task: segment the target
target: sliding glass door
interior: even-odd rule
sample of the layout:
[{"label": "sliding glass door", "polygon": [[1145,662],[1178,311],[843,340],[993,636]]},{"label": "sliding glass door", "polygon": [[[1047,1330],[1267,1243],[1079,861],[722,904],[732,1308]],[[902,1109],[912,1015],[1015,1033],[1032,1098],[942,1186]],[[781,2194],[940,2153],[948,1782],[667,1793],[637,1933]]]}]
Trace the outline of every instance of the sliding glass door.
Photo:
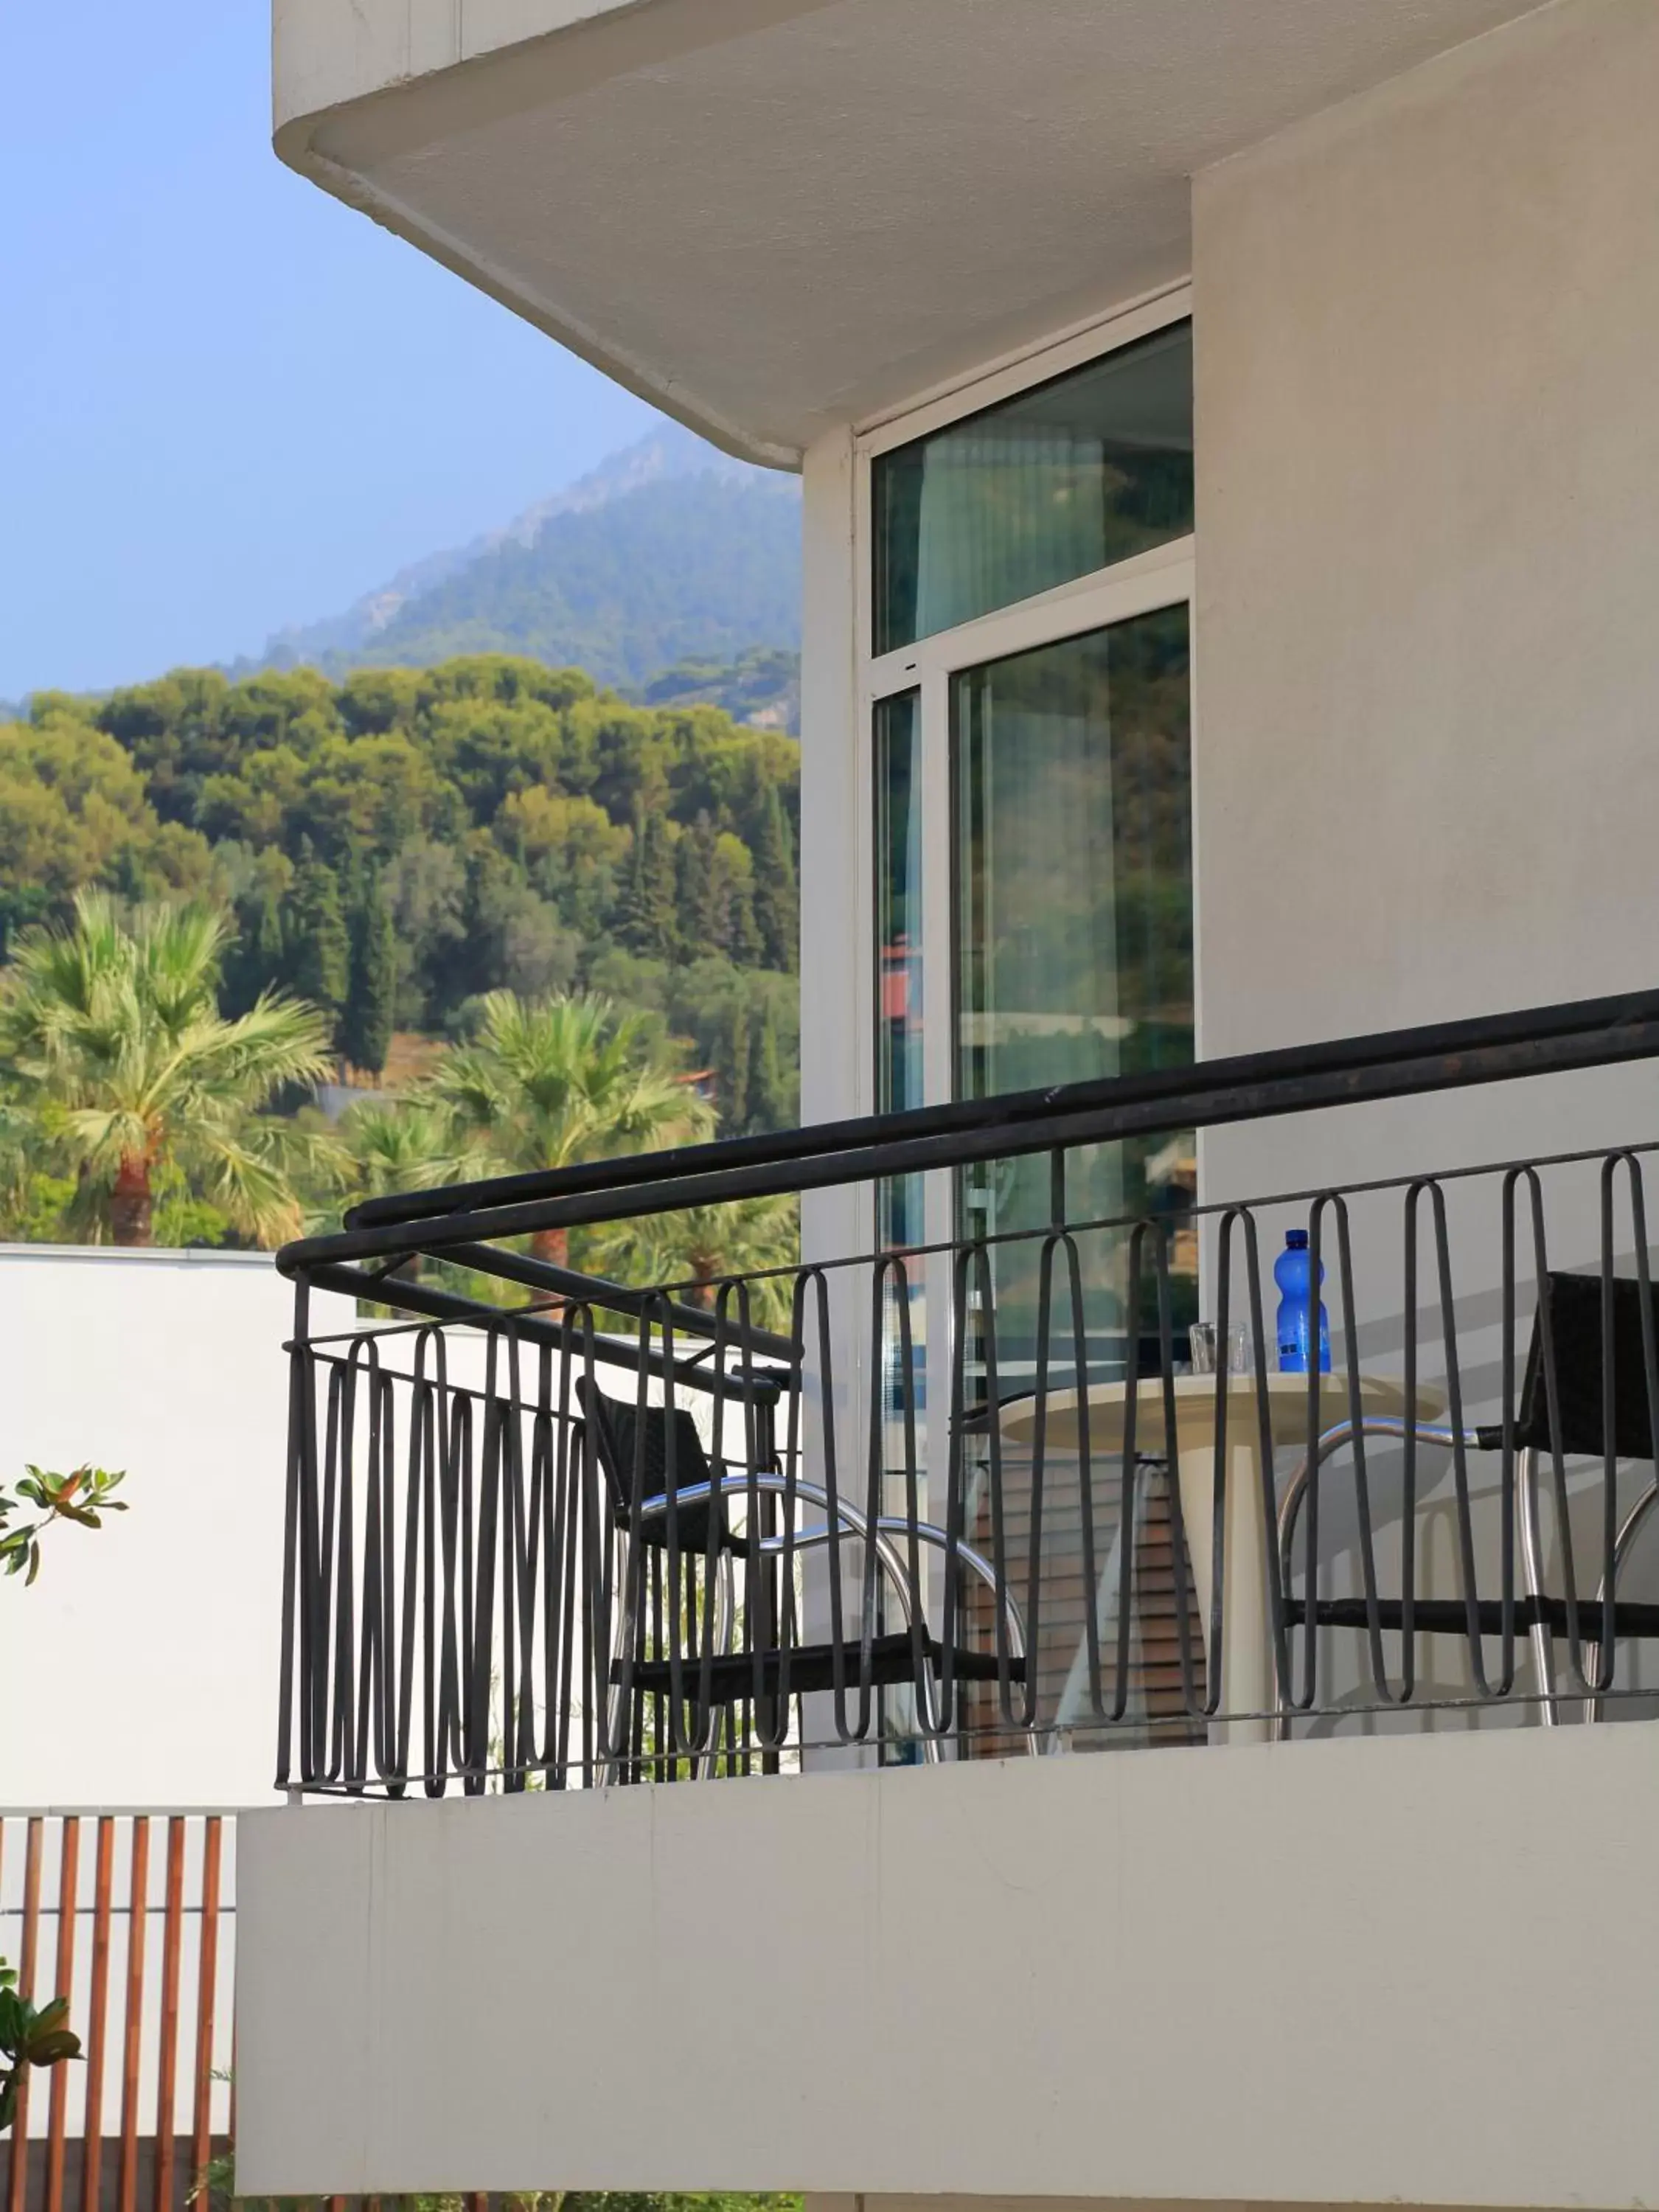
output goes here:
[{"label": "sliding glass door", "polygon": [[[1191,819],[1188,608],[1179,604],[955,672],[949,686],[953,872],[954,1095],[971,1099],[1184,1065],[1193,1059]],[[964,1172],[959,1193],[960,1235],[995,1239],[1046,1228],[1060,1212],[1073,1224],[1111,1224],[1179,1204],[1191,1187],[1191,1151],[1161,1141],[1099,1145],[1068,1159],[1063,1190],[1055,1190],[1050,1159],[1042,1154]],[[1122,1374],[1130,1344],[1155,1312],[1129,1312],[1126,1237],[1103,1226],[1083,1230],[1088,1365],[1096,1377]],[[999,1393],[1030,1388],[1036,1354],[1039,1243],[994,1243]],[[1074,1359],[1071,1317],[1062,1308],[1051,1357],[1060,1376]]]},{"label": "sliding glass door", "polygon": [[[1193,503],[1190,325],[1169,312],[1144,322],[1124,345],[883,448],[870,462],[869,702],[872,1103],[878,1112],[1182,1066],[1194,1053],[1189,639]],[[1194,1141],[1179,1134],[1071,1152],[1059,1177],[1048,1154],[890,1182],[875,1195],[876,1248],[894,1255],[876,1319],[876,1399],[890,1504],[902,1508],[909,1485],[936,1519],[946,1511],[948,1468],[961,1470],[952,1510],[969,1541],[985,1546],[994,1510],[1012,1576],[1032,1542],[1077,1601],[1044,1615],[1033,1657],[1041,1725],[1070,1726],[1085,1616],[1079,1472],[1051,1451],[1041,1513],[1019,1408],[1045,1359],[1050,1387],[1112,1393],[1135,1364],[1145,1372],[1157,1314],[1152,1268],[1136,1301],[1130,1281],[1131,1224],[1150,1218],[1166,1226],[1176,1328],[1197,1315]],[[1042,1240],[1057,1221],[1072,1233],[1082,1284],[1079,1315],[1062,1286],[1040,1342]],[[1164,1540],[1116,1528],[1121,1499],[1103,1461],[1090,1474],[1097,1575],[1118,1543]],[[887,1711],[890,1756],[915,1755],[905,1701]],[[981,1747],[1012,1747],[988,1705]],[[1000,1432],[1000,1482],[993,1506],[988,1440]]]}]

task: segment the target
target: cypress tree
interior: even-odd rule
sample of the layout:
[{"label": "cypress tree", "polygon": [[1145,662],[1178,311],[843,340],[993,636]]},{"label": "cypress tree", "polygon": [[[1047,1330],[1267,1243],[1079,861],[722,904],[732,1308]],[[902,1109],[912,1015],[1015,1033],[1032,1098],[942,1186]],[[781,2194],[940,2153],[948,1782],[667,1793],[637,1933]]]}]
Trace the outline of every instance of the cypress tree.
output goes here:
[{"label": "cypress tree", "polygon": [[720,901],[716,865],[716,834],[708,811],[702,811],[678,840],[676,854],[676,901],[679,957],[688,961],[718,952],[720,948]]},{"label": "cypress tree", "polygon": [[268,891],[238,900],[235,906],[236,934],[228,950],[222,966],[219,998],[221,1012],[233,1019],[249,1011],[264,990],[281,987],[286,974],[283,933],[280,904],[275,893]]},{"label": "cypress tree", "polygon": [[751,875],[734,873],[723,886],[723,945],[732,960],[740,967],[759,966],[763,957],[763,939],[757,922]]},{"label": "cypress tree", "polygon": [[763,1000],[759,1021],[752,1040],[748,1101],[749,1126],[757,1132],[782,1129],[792,1126],[794,1117],[783,1073],[775,1008],[769,994]]},{"label": "cypress tree", "polygon": [[398,949],[395,924],[379,877],[371,879],[353,916],[350,985],[339,1028],[339,1045],[343,1057],[351,1066],[379,1076],[385,1067],[393,1031],[398,973]]},{"label": "cypress tree", "polygon": [[722,1011],[716,1034],[712,1060],[721,1133],[727,1135],[743,1134],[748,1124],[750,1048],[749,1008],[746,996],[733,994]]},{"label": "cypress tree", "polygon": [[787,824],[776,785],[768,779],[760,789],[754,850],[755,871],[754,909],[766,966],[783,972],[794,973],[799,963],[799,919],[797,883]]},{"label": "cypress tree", "polygon": [[629,879],[619,904],[616,934],[629,949],[647,956],[672,959],[676,948],[675,860],[662,818],[636,808],[634,819],[634,848]]},{"label": "cypress tree", "polygon": [[350,986],[351,946],[336,873],[327,862],[317,857],[308,838],[303,842],[294,885],[289,968],[290,985],[298,995],[337,1016],[346,1003]]}]

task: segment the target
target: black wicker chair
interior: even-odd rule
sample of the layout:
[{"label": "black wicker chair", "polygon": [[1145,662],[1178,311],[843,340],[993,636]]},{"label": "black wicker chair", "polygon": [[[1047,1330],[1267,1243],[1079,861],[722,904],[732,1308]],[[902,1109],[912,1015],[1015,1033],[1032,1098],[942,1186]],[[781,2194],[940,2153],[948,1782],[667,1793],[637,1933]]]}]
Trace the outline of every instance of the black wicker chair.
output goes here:
[{"label": "black wicker chair", "polygon": [[[761,1621],[762,1640],[747,1650],[732,1650],[734,1563],[740,1559],[780,1558],[787,1545],[780,1534],[734,1532],[730,1507],[738,1498],[781,1498],[789,1487],[799,1502],[829,1515],[831,1502],[823,1488],[801,1476],[787,1486],[775,1460],[753,1469],[711,1462],[689,1410],[637,1405],[607,1396],[582,1377],[576,1391],[607,1484],[619,1546],[617,1620],[611,1665],[610,1742],[613,1765],[624,1756],[629,1700],[672,1697],[676,1686],[696,1712],[699,1735],[702,1715],[758,1696],[764,1701],[817,1692],[910,1686],[916,1693],[924,1758],[939,1759],[941,1732],[934,1717],[933,1686],[948,1662],[957,1682],[1000,1680],[999,1655],[957,1646],[949,1655],[924,1618],[913,1620],[916,1601],[901,1547],[908,1547],[911,1523],[899,1517],[868,1518],[844,1500],[835,1501],[835,1522],[795,1531],[788,1547],[801,1553],[848,1539],[871,1544],[902,1626],[833,1643],[801,1644],[780,1624]],[[695,1605],[686,1610],[693,1632],[676,1657],[645,1655],[635,1594],[647,1577],[627,1571],[625,1545],[637,1542],[662,1555],[670,1550],[671,1458],[675,1547],[682,1561],[703,1559],[716,1580],[709,1649],[696,1644]],[[1004,1604],[1009,1680],[1023,1685],[1027,1669],[1023,1621],[1011,1590]],[[995,1570],[979,1553],[960,1542],[955,1552],[964,1572],[995,1589]],[[947,1549],[945,1531],[921,1522],[914,1528],[920,1544]],[[712,1772],[714,1753],[708,1749],[700,1756]]]},{"label": "black wicker chair", "polygon": [[[1616,1533],[1610,1576],[1592,1599],[1545,1589],[1540,1513],[1540,1468],[1572,1457],[1607,1457],[1607,1406],[1611,1399],[1613,1457],[1652,1462],[1659,1456],[1659,1386],[1650,1394],[1648,1346],[1659,1343],[1659,1295],[1651,1292],[1645,1331],[1640,1284],[1620,1278],[1611,1284],[1613,1376],[1605,1375],[1602,1277],[1551,1272],[1543,1280],[1529,1343],[1514,1434],[1522,1576],[1512,1609],[1512,1626],[1530,1638],[1546,1726],[1557,1722],[1553,1638],[1576,1639],[1588,1674],[1605,1637],[1659,1640],[1659,1605],[1617,1599],[1618,1577],[1636,1534],[1659,1498],[1659,1474],[1644,1487]],[[1502,1425],[1484,1425],[1458,1431],[1439,1425],[1374,1417],[1333,1425],[1292,1472],[1279,1507],[1280,1572],[1287,1627],[1305,1625],[1401,1632],[1407,1625],[1404,1599],[1377,1599],[1374,1615],[1364,1597],[1320,1599],[1290,1596],[1295,1528],[1313,1470],[1360,1435],[1401,1438],[1413,1425],[1417,1441],[1490,1453],[1504,1447]],[[1428,1636],[1501,1636],[1504,1626],[1502,1599],[1414,1599],[1411,1629]],[[1280,1686],[1281,1734],[1294,1717],[1285,1684]],[[1600,1717],[1600,1700],[1591,1692],[1585,1717]]]}]

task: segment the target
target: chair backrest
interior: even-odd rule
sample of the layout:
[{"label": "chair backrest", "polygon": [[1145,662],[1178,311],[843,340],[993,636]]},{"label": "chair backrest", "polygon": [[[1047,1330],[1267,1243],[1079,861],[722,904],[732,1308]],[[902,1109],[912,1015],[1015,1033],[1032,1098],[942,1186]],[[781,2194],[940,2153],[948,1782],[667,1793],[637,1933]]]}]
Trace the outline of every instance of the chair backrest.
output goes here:
[{"label": "chair backrest", "polygon": [[[594,1434],[599,1460],[611,1491],[613,1507],[618,1523],[626,1528],[635,1494],[636,1456],[643,1455],[641,1499],[667,1495],[671,1414],[663,1406],[648,1406],[641,1411],[634,1402],[605,1395],[584,1376],[576,1381],[576,1396]],[[681,1407],[672,1413],[677,1491],[709,1480],[711,1468],[691,1413]]]},{"label": "chair backrest", "polygon": [[[1602,1279],[1600,1276],[1550,1273],[1542,1283],[1523,1379],[1516,1438],[1521,1446],[1548,1452],[1553,1444],[1542,1349],[1542,1304],[1547,1300],[1554,1359],[1560,1448],[1565,1455],[1604,1455]],[[1654,1413],[1650,1413],[1644,1343],[1641,1287],[1637,1281],[1620,1278],[1613,1283],[1613,1448],[1617,1457],[1654,1460]],[[1656,1345],[1659,1346],[1659,1291],[1650,1291]]]}]

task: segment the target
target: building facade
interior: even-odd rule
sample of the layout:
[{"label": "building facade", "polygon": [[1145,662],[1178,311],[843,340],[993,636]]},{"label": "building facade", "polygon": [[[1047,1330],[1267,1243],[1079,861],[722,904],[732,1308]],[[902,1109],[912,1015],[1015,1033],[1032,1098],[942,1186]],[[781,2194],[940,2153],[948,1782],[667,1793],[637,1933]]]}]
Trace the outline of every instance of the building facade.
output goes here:
[{"label": "building facade", "polygon": [[[459,1797],[273,1811],[242,1828],[239,1983],[243,2185],[275,2193],[494,2187],[806,2189],[824,2197],[1612,2206],[1659,2190],[1650,1985],[1659,1918],[1642,1862],[1655,1766],[1638,1540],[1658,1447],[1623,1413],[1632,1382],[1659,1422],[1640,1151],[1653,1133],[1650,915],[1659,568],[1659,12],[1650,1],[755,0],[276,0],[276,146],[286,160],[726,447],[803,473],[803,1118],[846,1127],[810,1175],[751,1146],[718,1189],[799,1188],[807,1270],[775,1337],[778,1441],[709,1451],[750,1480],[749,1519],[684,1535],[708,1564],[642,1637],[576,1686],[552,1662],[489,1715],[487,1627],[468,1749],[398,1748],[418,1692],[389,1691],[362,1758],[330,1601],[296,1613],[298,1792]],[[798,1630],[757,1617],[763,1542],[788,1543],[760,1510],[762,1473],[836,1491],[868,1443],[868,1528],[841,1518],[828,1548],[863,1544],[864,1640],[845,1627],[848,1573],[799,1573]],[[1186,1326],[1243,1315],[1261,1447],[1216,1443],[1213,1491],[1188,1485]],[[1280,1423],[1267,1268],[1305,1224],[1327,1265],[1334,1376]],[[568,1334],[481,1390],[551,1498],[580,1350]],[[726,1695],[758,1730],[713,1769],[806,1768],[769,1786],[685,1788],[714,1739],[651,1732]],[[407,1218],[368,1209],[359,1243],[301,1254],[297,1279],[425,1249]],[[744,1554],[741,1686],[720,1692],[716,1553]],[[1370,1425],[1372,1464],[1297,1493],[1289,1460]],[[828,1660],[775,1741],[760,1719],[816,1633]],[[509,1239],[531,1219],[474,1192],[441,1236]],[[1568,1337],[1572,1284],[1595,1285],[1594,1388]],[[300,1402],[306,1446],[344,1485],[352,1449]],[[653,1493],[644,1472],[609,1530],[638,1559]],[[878,1643],[915,1634],[915,1681],[875,1674]],[[385,1395],[429,1418],[430,1378],[406,1364]],[[594,1178],[540,1194],[555,1208],[611,1203]],[[940,1563],[905,1565],[921,1518],[944,1525]],[[657,1717],[605,1734],[638,1680]],[[1601,1410],[1593,1449],[1567,1405],[1581,1383]],[[1088,1422],[1119,1489],[1095,1497]]]}]

